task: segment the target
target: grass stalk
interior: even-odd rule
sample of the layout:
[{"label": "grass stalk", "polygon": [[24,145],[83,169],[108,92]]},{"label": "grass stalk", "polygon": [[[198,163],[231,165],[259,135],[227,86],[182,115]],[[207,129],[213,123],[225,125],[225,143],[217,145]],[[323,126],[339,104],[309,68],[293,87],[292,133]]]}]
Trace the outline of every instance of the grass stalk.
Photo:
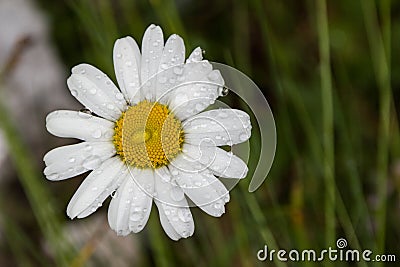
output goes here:
[{"label": "grass stalk", "polygon": [[[391,116],[390,112],[391,108],[390,104],[392,100],[391,97],[390,66],[387,59],[387,55],[390,55],[390,44],[386,45],[388,54],[385,53],[385,45],[383,41],[382,34],[378,21],[375,2],[371,0],[360,1],[361,3],[364,15],[364,19],[370,50],[372,60],[379,92],[379,123],[377,137],[377,177],[376,181],[377,191],[377,204],[375,213],[376,221],[376,235],[378,252],[383,253],[385,249],[386,229],[387,203],[388,168],[389,160],[389,144],[390,120]],[[390,2],[386,0],[386,9],[384,21],[390,25]],[[385,37],[386,42],[390,42],[390,37]]]},{"label": "grass stalk", "polygon": [[323,142],[323,159],[325,186],[325,222],[326,226],[325,231],[326,245],[331,247],[334,243],[336,234],[335,233],[335,195],[334,150],[334,123],[331,70],[330,55],[330,46],[327,7],[325,0],[317,0],[316,5],[318,33],[320,60],[320,64],[322,107]]}]

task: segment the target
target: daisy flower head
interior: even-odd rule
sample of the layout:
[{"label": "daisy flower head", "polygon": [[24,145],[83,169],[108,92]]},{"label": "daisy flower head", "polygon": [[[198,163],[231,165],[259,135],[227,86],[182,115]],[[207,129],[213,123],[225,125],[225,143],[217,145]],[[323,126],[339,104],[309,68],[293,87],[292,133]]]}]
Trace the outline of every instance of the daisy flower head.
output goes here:
[{"label": "daisy flower head", "polygon": [[161,224],[166,234],[174,240],[191,236],[194,231],[194,224],[190,209],[191,202],[213,217],[220,217],[225,211],[225,205],[229,200],[229,192],[219,178],[244,178],[248,171],[246,164],[238,157],[218,146],[230,146],[249,140],[251,133],[250,117],[245,112],[233,109],[208,109],[224,91],[224,80],[219,71],[214,69],[208,61],[203,59],[202,50],[197,47],[185,61],[185,47],[182,38],[173,33],[164,44],[163,32],[159,26],[150,25],[144,33],[141,50],[132,37],[119,38],[114,44],[113,59],[118,88],[103,72],[88,64],[81,64],[74,67],[67,83],[71,94],[87,108],[81,111],[59,110],[50,113],[46,119],[47,130],[55,136],[81,139],[81,143],[55,148],[43,156],[46,166],[44,173],[49,180],[58,181],[90,171],[68,204],[67,215],[72,219],[86,217],[96,211],[108,197],[112,196],[108,211],[109,226],[120,235],[140,232],[145,226],[151,211],[153,200],[157,207]]}]

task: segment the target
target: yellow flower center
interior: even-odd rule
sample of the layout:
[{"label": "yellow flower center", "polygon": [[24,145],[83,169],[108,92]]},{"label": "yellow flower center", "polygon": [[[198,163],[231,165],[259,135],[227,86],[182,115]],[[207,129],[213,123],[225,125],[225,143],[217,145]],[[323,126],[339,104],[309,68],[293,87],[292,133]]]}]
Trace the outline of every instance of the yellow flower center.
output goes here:
[{"label": "yellow flower center", "polygon": [[126,164],[140,168],[157,168],[167,165],[182,149],[184,134],[181,126],[181,122],[172,114],[166,106],[156,102],[150,102],[146,100],[134,106],[129,107],[116,122],[114,130],[113,142],[116,148],[118,154]]}]

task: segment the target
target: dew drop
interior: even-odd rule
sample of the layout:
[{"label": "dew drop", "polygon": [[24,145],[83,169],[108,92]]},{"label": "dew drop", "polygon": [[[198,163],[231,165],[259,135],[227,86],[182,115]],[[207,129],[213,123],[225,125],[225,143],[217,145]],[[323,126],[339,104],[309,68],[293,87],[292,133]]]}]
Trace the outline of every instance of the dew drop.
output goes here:
[{"label": "dew drop", "polygon": [[115,108],[113,104],[108,104],[107,107],[108,109],[113,110]]},{"label": "dew drop", "polygon": [[133,212],[132,214],[131,212],[130,219],[131,221],[135,221],[135,222],[140,220],[142,216],[143,215],[139,212]]},{"label": "dew drop", "polygon": [[85,74],[86,72],[85,68],[84,70],[83,68],[80,72],[81,74]]},{"label": "dew drop", "polygon": [[215,137],[216,140],[221,140],[222,138],[222,136],[218,135],[216,136]]},{"label": "dew drop", "polygon": [[77,90],[72,89],[71,92],[71,93],[75,98],[76,96],[77,98],[78,94]]},{"label": "dew drop", "polygon": [[179,219],[183,221],[184,222],[190,222],[192,220],[192,216],[191,215],[190,210],[182,208],[181,207],[178,211],[178,215]]},{"label": "dew drop", "polygon": [[204,109],[204,105],[199,103],[198,104],[197,103],[195,107],[197,111],[202,111]]},{"label": "dew drop", "polygon": [[201,187],[202,183],[201,181],[197,181],[194,183],[196,187]]},{"label": "dew drop", "polygon": [[127,61],[126,60],[125,65],[129,67],[132,66],[132,62],[131,61]]},{"label": "dew drop", "polygon": [[48,175],[48,179],[51,180],[57,180],[59,178],[59,174],[55,173],[54,174]]},{"label": "dew drop", "polygon": [[85,119],[93,117],[92,116],[92,112],[88,109],[84,108],[86,109],[83,109],[79,110],[78,114],[81,118],[85,118]]},{"label": "dew drop", "polygon": [[183,68],[181,67],[174,67],[173,72],[178,75],[181,75],[183,72]]},{"label": "dew drop", "polygon": [[94,76],[96,77],[96,79],[100,80],[101,78],[101,76],[99,75]]},{"label": "dew drop", "polygon": [[218,202],[214,204],[214,208],[219,210],[220,208],[221,210],[222,205]]},{"label": "dew drop", "polygon": [[82,166],[87,169],[92,170],[90,169],[95,169],[99,167],[101,163],[101,160],[99,156],[94,156],[96,155],[88,157],[86,160],[83,161]]},{"label": "dew drop", "polygon": [[240,134],[239,138],[241,141],[245,141],[249,138],[248,137],[247,133],[243,133],[241,134]]},{"label": "dew drop", "polygon": [[73,157],[72,156],[69,160],[70,163],[72,163],[76,161],[77,160]]},{"label": "dew drop", "polygon": [[220,111],[218,115],[220,118],[227,118],[228,116],[228,114],[226,112],[222,111]]},{"label": "dew drop", "polygon": [[93,191],[97,191],[99,189],[97,187],[93,187],[92,190]]},{"label": "dew drop", "polygon": [[119,52],[117,55],[117,58],[122,58],[122,56]]},{"label": "dew drop", "polygon": [[219,77],[218,72],[214,71],[212,71],[208,76],[208,78],[212,81],[216,81]]},{"label": "dew drop", "polygon": [[177,187],[173,187],[170,192],[170,194],[171,198],[175,201],[181,201],[184,197],[184,193],[181,188]]},{"label": "dew drop", "polygon": [[92,88],[92,90],[91,88],[89,92],[94,95],[95,93],[96,95],[97,90],[94,88]]},{"label": "dew drop", "polygon": [[228,87],[224,86],[222,87],[220,87],[219,90],[219,96],[222,96],[223,97],[228,95],[230,90],[229,89]]},{"label": "dew drop", "polygon": [[122,93],[118,93],[115,95],[116,99],[121,100],[123,100],[124,97]]},{"label": "dew drop", "polygon": [[167,79],[168,78],[164,76],[160,76],[162,77],[159,77],[158,81],[160,82],[158,83],[164,84],[162,83],[166,83]]},{"label": "dew drop", "polygon": [[97,129],[92,132],[92,137],[97,139],[101,137],[102,133],[100,129]]}]

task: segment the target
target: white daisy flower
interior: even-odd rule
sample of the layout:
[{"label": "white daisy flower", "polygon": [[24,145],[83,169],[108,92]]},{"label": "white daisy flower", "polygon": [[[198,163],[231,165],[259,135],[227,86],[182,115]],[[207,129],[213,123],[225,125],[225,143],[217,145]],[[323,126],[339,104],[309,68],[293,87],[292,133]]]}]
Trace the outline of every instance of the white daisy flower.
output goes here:
[{"label": "white daisy flower", "polygon": [[72,198],[67,208],[67,215],[72,219],[85,217],[96,211],[109,195],[113,196],[108,211],[109,226],[120,235],[140,232],[146,224],[154,201],[158,209],[162,226],[168,236],[174,240],[191,236],[194,231],[194,224],[188,203],[193,203],[211,216],[220,217],[225,211],[225,205],[229,200],[229,192],[218,177],[244,179],[248,170],[246,164],[238,157],[218,147],[245,142],[251,135],[250,118],[244,111],[230,109],[219,109],[204,111],[222,94],[224,81],[219,71],[213,69],[211,64],[202,58],[201,48],[196,48],[185,61],[185,47],[182,38],[174,34],[164,44],[163,33],[159,26],[150,25],[144,33],[141,52],[133,37],[120,38],[115,42],[113,56],[115,72],[119,88],[102,72],[91,65],[83,64],[74,67],[67,83],[72,95],[88,109],[82,111],[58,110],[49,114],[46,119],[46,127],[51,134],[61,137],[82,139],[82,143],[55,148],[43,156],[46,166],[44,173],[49,180],[57,181],[70,178],[88,171],[92,171],[84,180]]}]

